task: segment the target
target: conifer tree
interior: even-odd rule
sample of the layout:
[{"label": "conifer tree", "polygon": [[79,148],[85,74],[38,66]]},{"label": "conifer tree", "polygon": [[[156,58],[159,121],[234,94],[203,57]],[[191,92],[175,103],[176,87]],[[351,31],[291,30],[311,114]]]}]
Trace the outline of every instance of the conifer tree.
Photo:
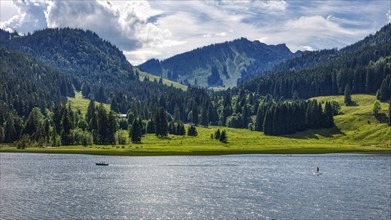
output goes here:
[{"label": "conifer tree", "polygon": [[180,108],[178,104],[175,104],[174,109],[174,120],[178,121],[182,119],[181,118]]},{"label": "conifer tree", "polygon": [[221,133],[219,140],[219,141],[223,143],[227,143],[228,141],[227,134],[225,130],[224,129]]},{"label": "conifer tree", "polygon": [[185,135],[186,133],[184,124],[181,122],[179,122],[177,126],[177,134],[180,135]]},{"label": "conifer tree", "polygon": [[17,140],[20,137],[17,137],[17,133],[14,124],[14,120],[11,118],[10,118],[5,122],[4,131],[4,142],[7,143],[11,143]]},{"label": "conifer tree", "polygon": [[263,111],[264,103],[263,103],[259,105],[258,108],[256,116],[255,126],[255,130],[258,131],[263,131],[263,126],[264,116]]},{"label": "conifer tree", "polygon": [[322,127],[326,128],[330,128],[334,126],[333,113],[333,111],[330,102],[326,102],[324,111],[323,118]]},{"label": "conifer tree", "polygon": [[87,124],[88,122],[89,124],[93,116],[93,114],[95,114],[96,109],[95,105],[95,101],[93,100],[92,99],[89,103],[87,110],[86,117]]},{"label": "conifer tree", "polygon": [[221,135],[219,128],[215,133],[214,135],[215,139],[219,140],[220,139],[220,135]]},{"label": "conifer tree", "polygon": [[349,84],[346,84],[344,92],[344,102],[346,106],[347,104],[347,106],[352,104],[351,91]]},{"label": "conifer tree", "polygon": [[97,120],[98,124],[97,133],[98,140],[97,143],[100,144],[108,144],[108,142],[109,142],[107,137],[108,129],[108,120],[106,111],[103,105],[104,104],[100,104],[97,110]]},{"label": "conifer tree", "polygon": [[273,118],[274,106],[271,106],[266,112],[263,123],[263,130],[266,135],[272,135],[273,133]]},{"label": "conifer tree", "polygon": [[155,134],[158,136],[162,137],[166,137],[168,133],[168,127],[167,116],[165,111],[164,108],[160,108],[156,114],[155,115]]},{"label": "conifer tree", "polygon": [[134,120],[132,126],[130,130],[130,134],[131,140],[133,143],[139,143],[141,142],[142,134],[142,123],[141,119],[138,118]]},{"label": "conifer tree", "polygon": [[108,114],[107,119],[108,117],[107,138],[107,142],[110,144],[115,144],[115,136],[117,129],[118,131],[118,127],[117,123],[116,118],[113,111],[110,111]]},{"label": "conifer tree", "polygon": [[192,110],[192,122],[196,125],[198,125],[199,116],[198,113],[198,109],[196,105],[194,103]]},{"label": "conifer tree", "polygon": [[147,122],[146,131],[149,135],[150,134],[155,133],[155,122],[154,120],[150,120]]},{"label": "conifer tree", "polygon": [[[33,108],[28,117],[25,123],[23,134],[27,134],[28,135],[34,140],[38,141],[39,139],[44,137],[43,131],[43,121],[44,119],[42,114],[39,108],[35,107],[36,108]],[[13,124],[14,127],[14,123],[13,120],[11,120]]]},{"label": "conifer tree", "polygon": [[201,113],[201,125],[204,127],[208,127],[209,120],[208,115],[208,111],[207,107],[204,106],[204,108],[202,108]]}]

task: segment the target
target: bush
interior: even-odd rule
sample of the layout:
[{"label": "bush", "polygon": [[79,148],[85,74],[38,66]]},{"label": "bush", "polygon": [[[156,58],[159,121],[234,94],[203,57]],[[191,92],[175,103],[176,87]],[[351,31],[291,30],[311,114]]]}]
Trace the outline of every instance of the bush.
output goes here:
[{"label": "bush", "polygon": [[191,125],[188,129],[188,136],[197,136],[198,134],[198,133],[195,126]]},{"label": "bush", "polygon": [[378,116],[380,111],[381,111],[381,106],[379,101],[377,99],[374,103],[373,110],[373,114],[376,116]]},{"label": "bush", "polygon": [[31,145],[31,141],[29,135],[25,134],[23,135],[22,136],[17,143],[17,149],[25,149],[27,146]]},{"label": "bush", "polygon": [[124,133],[118,132],[117,131],[116,140],[117,138],[117,143],[121,145],[123,145],[127,144],[127,139],[126,135],[122,134]]},{"label": "bush", "polygon": [[72,144],[79,145],[87,146],[92,144],[93,143],[93,139],[91,133],[87,132],[89,131],[84,131],[79,128],[71,130],[72,142]]},{"label": "bush", "polygon": [[54,135],[56,136],[52,136],[51,139],[51,143],[52,147],[57,147],[61,146],[61,136],[59,135]]}]

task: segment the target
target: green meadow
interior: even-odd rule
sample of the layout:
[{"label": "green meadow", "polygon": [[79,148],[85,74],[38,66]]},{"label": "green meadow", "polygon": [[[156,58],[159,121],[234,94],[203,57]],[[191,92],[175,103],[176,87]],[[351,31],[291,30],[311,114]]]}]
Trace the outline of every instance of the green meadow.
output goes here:
[{"label": "green meadow", "polygon": [[[284,154],[294,154],[298,153],[302,154],[313,153],[343,153],[354,152],[377,153],[391,153],[391,127],[377,118],[372,114],[373,104],[376,99],[374,95],[353,95],[352,98],[356,105],[354,106],[343,106],[343,96],[315,97],[319,101],[336,101],[340,103],[342,114],[334,117],[336,127],[329,129],[323,129],[309,130],[290,135],[280,136],[266,136],[261,132],[251,131],[247,129],[238,129],[212,126],[208,127],[197,127],[198,136],[194,137],[170,135],[166,138],[159,138],[152,134],[145,135],[142,139],[142,144],[110,145],[102,146],[96,145],[84,147],[82,146],[64,146],[56,148],[29,148],[22,150],[18,150],[13,147],[2,146],[0,152],[23,152],[46,153],[65,153],[88,154],[117,155],[211,155],[234,154],[253,154],[257,153]],[[216,140],[211,138],[211,134],[215,132],[217,129],[226,130],[228,137],[228,143],[224,144]],[[74,99],[69,99],[73,106],[85,112],[88,104],[87,100],[81,102],[81,96],[78,96]],[[387,114],[388,103],[381,103],[382,113]]]},{"label": "green meadow", "polygon": [[[68,103],[74,108],[80,110],[83,116],[84,115],[87,113],[87,109],[90,102],[90,100],[88,99],[83,98],[81,92],[75,92],[75,97],[68,97],[68,99],[67,103]],[[103,104],[106,110],[110,111],[110,105],[108,104]],[[97,102],[96,101],[96,105],[98,105],[101,103]]]},{"label": "green meadow", "polygon": [[[172,86],[174,87],[182,90],[185,91],[187,90],[187,86],[180,83],[176,82],[163,78],[163,84],[168,86]],[[144,72],[140,70],[137,71],[140,73],[140,80],[144,81],[146,77],[148,77],[150,81],[155,81],[153,80],[159,81],[160,79],[160,77],[149,73]]]}]

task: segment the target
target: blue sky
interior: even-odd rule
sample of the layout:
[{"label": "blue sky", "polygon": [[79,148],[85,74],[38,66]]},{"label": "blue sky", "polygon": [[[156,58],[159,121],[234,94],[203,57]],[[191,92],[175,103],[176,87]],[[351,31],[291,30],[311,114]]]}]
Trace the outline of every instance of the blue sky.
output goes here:
[{"label": "blue sky", "polygon": [[274,0],[270,1],[264,0],[194,0],[190,1],[150,0],[125,1],[115,0],[100,1],[96,0],[56,0],[52,1],[40,0],[0,0],[0,7],[1,28],[25,33],[49,27],[74,27],[92,30],[121,49],[131,63],[137,65],[148,59],[153,58],[163,59],[202,46],[231,40],[242,37],[270,44],[286,43],[293,52],[297,50],[315,50],[329,48],[341,48],[357,41],[368,35],[372,34],[391,21],[391,0],[354,1],[332,0],[312,1],[300,0],[292,1]]}]

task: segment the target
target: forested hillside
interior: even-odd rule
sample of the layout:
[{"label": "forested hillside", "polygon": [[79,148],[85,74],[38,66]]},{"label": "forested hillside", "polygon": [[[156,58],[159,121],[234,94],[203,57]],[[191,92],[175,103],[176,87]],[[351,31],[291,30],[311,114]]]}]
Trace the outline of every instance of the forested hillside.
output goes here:
[{"label": "forested hillside", "polygon": [[13,107],[20,116],[27,116],[34,107],[39,107],[43,109],[47,108],[51,109],[63,102],[66,101],[66,96],[73,96],[74,92],[71,80],[66,77],[34,60],[34,59],[26,55],[0,48],[0,100],[8,106]]},{"label": "forested hillside", "polygon": [[276,97],[292,98],[294,94],[301,98],[306,98],[319,96],[343,94],[345,86],[349,85],[353,93],[377,93],[379,99],[383,101],[391,99],[391,25],[388,24],[375,34],[367,37],[363,40],[340,50],[328,50],[316,52],[305,52],[300,56],[287,61],[277,66],[265,76],[261,76],[243,84],[242,88],[262,95],[271,94]]},{"label": "forested hillside", "polygon": [[[28,54],[44,64],[74,79],[74,85],[76,89],[81,89],[82,85],[85,96],[94,98],[100,101],[107,101],[109,97],[105,90],[119,88],[129,89],[129,84],[137,78],[132,67],[126,59],[122,52],[110,43],[101,39],[98,35],[90,31],[85,31],[78,29],[65,28],[63,29],[47,29],[36,32],[30,35],[13,38],[5,42],[5,47]],[[102,87],[105,94],[98,90]]]},{"label": "forested hillside", "polygon": [[233,87],[237,85],[237,81],[242,77],[250,76],[268,70],[278,63],[293,56],[291,52],[285,44],[275,45],[267,45],[257,41],[250,41],[244,38],[234,40],[234,41],[211,45],[200,48],[181,54],[172,57],[162,61],[154,59],[150,60],[139,66],[140,69],[147,72],[189,85],[204,87]]}]

